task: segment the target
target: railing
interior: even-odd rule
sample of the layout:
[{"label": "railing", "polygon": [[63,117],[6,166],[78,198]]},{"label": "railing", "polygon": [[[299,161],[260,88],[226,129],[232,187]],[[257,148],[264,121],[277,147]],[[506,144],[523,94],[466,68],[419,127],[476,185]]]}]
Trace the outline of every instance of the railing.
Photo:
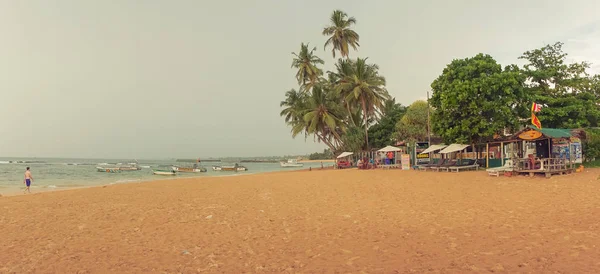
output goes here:
[{"label": "railing", "polygon": [[536,159],[532,167],[530,160],[526,158],[527,159],[513,159],[513,163],[515,163],[514,170],[517,171],[522,171],[527,170],[549,172],[560,171],[574,168],[574,163],[566,158],[548,158]]}]

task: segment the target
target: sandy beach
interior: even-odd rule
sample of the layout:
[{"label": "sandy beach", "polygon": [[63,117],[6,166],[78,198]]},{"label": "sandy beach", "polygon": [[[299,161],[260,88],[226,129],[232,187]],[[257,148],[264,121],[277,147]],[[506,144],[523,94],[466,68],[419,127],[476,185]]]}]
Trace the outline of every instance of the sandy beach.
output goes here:
[{"label": "sandy beach", "polygon": [[457,174],[392,170],[363,171],[355,170],[329,170],[306,172],[286,172],[240,176],[171,180],[117,185],[7,197],[0,197],[0,273],[331,273],[467,273],[471,272],[542,273],[600,273],[600,222],[597,217],[600,212],[599,169],[588,169],[583,172],[549,179],[520,177],[488,177],[485,172],[468,172]]}]

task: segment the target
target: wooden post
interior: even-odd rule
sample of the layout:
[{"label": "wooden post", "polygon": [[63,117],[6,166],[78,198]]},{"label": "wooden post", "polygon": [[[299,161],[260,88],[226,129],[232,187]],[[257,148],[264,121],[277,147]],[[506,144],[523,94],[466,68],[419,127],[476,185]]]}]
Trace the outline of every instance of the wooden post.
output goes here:
[{"label": "wooden post", "polygon": [[504,165],[504,142],[501,142],[500,145],[501,163],[501,167],[505,166]]},{"label": "wooden post", "polygon": [[548,151],[549,149],[548,154],[548,158],[552,158],[551,144],[552,140],[552,139],[549,138],[548,141]]},{"label": "wooden post", "polygon": [[429,96],[429,91],[427,91],[427,128],[428,142],[429,146],[431,146],[431,142],[430,123],[430,113]]},{"label": "wooden post", "polygon": [[486,143],[486,168],[489,168],[489,143]]}]

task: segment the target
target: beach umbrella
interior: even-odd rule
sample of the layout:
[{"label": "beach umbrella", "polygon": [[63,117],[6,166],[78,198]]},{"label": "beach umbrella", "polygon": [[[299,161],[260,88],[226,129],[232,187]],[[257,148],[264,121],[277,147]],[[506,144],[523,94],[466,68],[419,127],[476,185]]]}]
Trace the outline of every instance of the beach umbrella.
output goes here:
[{"label": "beach umbrella", "polygon": [[397,147],[391,146],[387,146],[379,150],[377,151],[379,152],[392,152],[401,151],[401,149]]},{"label": "beach umbrella", "polygon": [[426,154],[431,152],[435,152],[436,151],[444,148],[447,147],[446,145],[442,144],[438,145],[432,145],[430,146],[425,150],[419,153],[422,154]]},{"label": "beach umbrella", "polygon": [[338,160],[339,158],[343,158],[348,156],[353,155],[353,152],[345,152],[341,153],[338,157],[337,155]]}]

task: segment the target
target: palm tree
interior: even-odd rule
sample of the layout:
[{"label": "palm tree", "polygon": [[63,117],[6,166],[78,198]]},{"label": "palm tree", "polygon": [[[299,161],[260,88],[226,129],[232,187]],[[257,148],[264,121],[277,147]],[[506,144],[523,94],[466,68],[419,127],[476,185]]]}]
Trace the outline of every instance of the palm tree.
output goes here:
[{"label": "palm tree", "polygon": [[319,78],[323,74],[322,70],[317,67],[318,64],[324,64],[324,61],[314,54],[314,51],[316,51],[316,47],[309,51],[309,44],[302,43],[299,53],[292,53],[295,57],[291,66],[293,68],[299,69],[296,76],[298,83],[304,91],[308,90],[315,85]]},{"label": "palm tree", "polygon": [[280,112],[280,116],[286,117],[285,118],[286,123],[290,123],[297,120],[301,120],[303,115],[301,113],[306,103],[306,94],[301,92],[296,91],[295,89],[291,89],[285,93],[286,99],[280,102],[280,107],[286,107]]},{"label": "palm tree", "polygon": [[341,143],[341,135],[345,130],[345,126],[342,120],[343,114],[344,113],[343,108],[340,107],[339,102],[336,98],[337,96],[334,91],[328,90],[321,85],[314,86],[310,97],[308,97],[306,111],[303,117],[306,127],[306,132],[309,134],[315,134],[319,139],[321,141],[328,145],[333,151],[337,151],[337,149]]},{"label": "palm tree", "polygon": [[[336,70],[335,72],[328,71],[328,78],[329,85],[335,90],[342,80],[353,75],[353,71],[354,61],[349,59],[339,59],[336,65],[335,64]],[[347,123],[353,126],[360,126],[359,124],[361,119],[360,111],[357,109],[355,104],[352,104],[344,100],[344,97],[342,97],[338,100],[344,105],[348,113],[348,119]]]},{"label": "palm tree", "polygon": [[305,138],[309,135],[306,131],[306,125],[304,121],[304,115],[306,112],[307,105],[307,101],[308,97],[306,93],[297,91],[294,88],[286,92],[286,99],[280,102],[280,106],[285,108],[280,112],[280,116],[284,117],[286,123],[292,127],[291,132],[294,139],[299,133],[304,133]]},{"label": "palm tree", "polygon": [[384,77],[379,75],[378,70],[378,66],[374,64],[367,64],[365,59],[358,58],[355,62],[352,62],[352,70],[350,75],[343,76],[336,87],[337,91],[341,94],[346,104],[353,105],[359,105],[362,109],[366,143],[368,148],[368,134],[369,120],[373,118],[375,113],[380,111],[384,108],[384,104],[390,97],[385,87],[386,82]]},{"label": "palm tree", "polygon": [[352,25],[356,24],[356,20],[354,17],[350,17],[344,12],[340,10],[334,10],[330,18],[331,25],[324,28],[322,34],[330,37],[329,38],[324,45],[324,48],[331,45],[334,59],[336,50],[340,52],[341,56],[347,58],[349,55],[349,47],[351,47],[355,50],[357,50],[359,46],[359,35],[355,31],[351,29]]}]

